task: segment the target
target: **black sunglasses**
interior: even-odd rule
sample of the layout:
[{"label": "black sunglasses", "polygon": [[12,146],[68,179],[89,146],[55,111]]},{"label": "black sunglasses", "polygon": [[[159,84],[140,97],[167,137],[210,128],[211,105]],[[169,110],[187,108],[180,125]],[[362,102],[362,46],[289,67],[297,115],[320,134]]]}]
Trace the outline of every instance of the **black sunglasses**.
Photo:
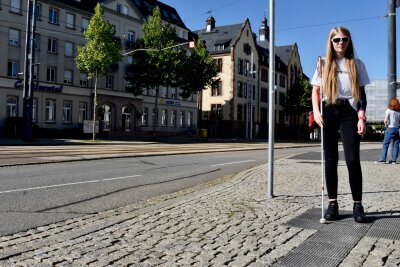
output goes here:
[{"label": "black sunglasses", "polygon": [[347,43],[349,41],[349,37],[343,37],[341,38],[334,38],[333,37],[332,42],[337,43],[339,43],[341,40],[343,43]]}]

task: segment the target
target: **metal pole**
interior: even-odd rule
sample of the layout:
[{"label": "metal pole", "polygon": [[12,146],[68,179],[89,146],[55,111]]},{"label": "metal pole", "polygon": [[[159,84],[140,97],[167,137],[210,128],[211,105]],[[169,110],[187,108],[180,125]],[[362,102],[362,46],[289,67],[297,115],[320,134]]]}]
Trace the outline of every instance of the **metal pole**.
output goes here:
[{"label": "metal pole", "polygon": [[274,94],[275,88],[274,90],[275,80],[275,58],[274,39],[275,25],[274,27],[275,17],[275,0],[270,0],[270,32],[269,55],[269,115],[269,131],[268,138],[269,136],[268,144],[269,152],[268,161],[269,165],[268,172],[268,196],[273,198],[273,173],[274,151],[274,142],[275,110],[274,102],[275,100]]},{"label": "metal pole", "polygon": [[34,17],[32,14],[33,6],[31,9],[31,1],[27,0],[27,11],[26,28],[25,51],[25,57],[24,76],[23,99],[23,126],[22,141],[32,141],[32,101],[30,88],[31,78],[32,55],[31,38],[32,38],[31,33],[32,17]]},{"label": "metal pole", "polygon": [[251,54],[251,68],[250,75],[251,79],[250,90],[250,135],[249,139],[252,140],[253,122],[253,94],[255,93],[253,89],[253,76],[254,72],[253,65],[254,64],[253,51]]},{"label": "metal pole", "polygon": [[249,65],[250,64],[246,63],[246,67],[247,75],[246,84],[245,84],[247,89],[246,90],[246,119],[245,117],[246,124],[245,128],[246,134],[245,136],[246,140],[249,140],[249,130],[248,132],[249,124],[249,92],[248,85],[247,80],[248,82],[248,76],[250,71],[249,69]]},{"label": "metal pole", "polygon": [[387,99],[388,103],[392,97],[396,97],[397,84],[396,69],[396,0],[389,0],[388,3],[388,90]]}]

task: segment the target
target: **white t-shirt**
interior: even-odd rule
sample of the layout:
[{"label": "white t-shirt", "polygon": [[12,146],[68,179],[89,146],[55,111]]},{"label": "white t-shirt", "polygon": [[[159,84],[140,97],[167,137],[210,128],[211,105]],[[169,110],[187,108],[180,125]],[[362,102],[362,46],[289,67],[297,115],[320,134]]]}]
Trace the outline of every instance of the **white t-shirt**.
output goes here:
[{"label": "white t-shirt", "polygon": [[[357,110],[357,104],[351,94],[351,84],[348,71],[347,72],[347,67],[343,58],[339,60],[335,60],[338,66],[338,98],[345,99],[349,99],[350,103],[355,110]],[[360,59],[355,58],[355,62],[356,64],[359,81],[359,87],[364,86],[370,83],[370,80],[364,64]],[[318,70],[316,70],[310,84],[317,86],[321,86],[322,82],[318,74]],[[323,96],[323,100],[325,99]]]},{"label": "white t-shirt", "polygon": [[400,126],[400,112],[389,109],[388,108],[385,112],[385,119],[388,115],[389,121],[388,127],[391,128],[399,128]]}]

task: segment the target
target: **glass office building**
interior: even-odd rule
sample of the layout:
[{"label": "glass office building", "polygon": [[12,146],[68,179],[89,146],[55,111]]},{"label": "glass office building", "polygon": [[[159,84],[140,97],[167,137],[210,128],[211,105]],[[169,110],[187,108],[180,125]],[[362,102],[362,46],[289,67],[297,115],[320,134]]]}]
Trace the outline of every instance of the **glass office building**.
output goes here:
[{"label": "glass office building", "polygon": [[[387,109],[388,102],[387,98],[388,94],[387,87],[388,89],[387,79],[379,79],[375,80],[371,80],[371,83],[365,87],[366,94],[367,98],[367,111],[366,113],[367,121],[371,123],[379,123],[383,122],[385,110]],[[399,99],[400,90],[398,89],[396,94]]]}]

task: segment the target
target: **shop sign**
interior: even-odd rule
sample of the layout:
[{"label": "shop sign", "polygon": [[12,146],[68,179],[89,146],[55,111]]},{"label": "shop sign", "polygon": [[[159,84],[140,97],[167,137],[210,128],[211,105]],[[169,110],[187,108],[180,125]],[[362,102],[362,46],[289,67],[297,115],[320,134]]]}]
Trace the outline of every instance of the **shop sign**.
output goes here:
[{"label": "shop sign", "polygon": [[[51,92],[58,93],[62,93],[62,85],[58,86],[50,86],[37,84],[33,84],[32,86],[33,90],[38,91]],[[22,88],[23,86],[23,81],[18,80],[18,81],[15,82],[15,88]]]},{"label": "shop sign", "polygon": [[160,99],[159,104],[174,106],[181,106],[181,102],[180,101],[168,100],[164,99]]}]

